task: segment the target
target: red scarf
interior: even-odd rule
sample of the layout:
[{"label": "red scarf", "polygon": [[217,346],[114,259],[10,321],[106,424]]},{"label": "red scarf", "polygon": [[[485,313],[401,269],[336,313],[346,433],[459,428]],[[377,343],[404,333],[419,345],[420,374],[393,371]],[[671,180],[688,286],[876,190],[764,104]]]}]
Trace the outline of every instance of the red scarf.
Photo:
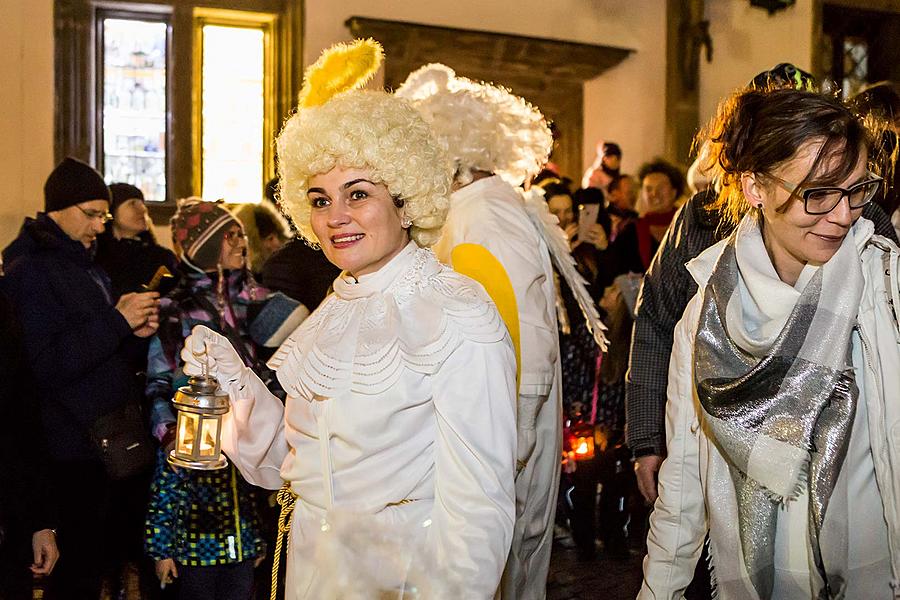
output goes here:
[{"label": "red scarf", "polygon": [[638,241],[638,246],[640,257],[645,269],[649,268],[654,252],[653,244],[654,240],[650,228],[654,226],[668,226],[674,217],[675,209],[661,213],[650,213],[639,218],[636,223],[636,229]]}]

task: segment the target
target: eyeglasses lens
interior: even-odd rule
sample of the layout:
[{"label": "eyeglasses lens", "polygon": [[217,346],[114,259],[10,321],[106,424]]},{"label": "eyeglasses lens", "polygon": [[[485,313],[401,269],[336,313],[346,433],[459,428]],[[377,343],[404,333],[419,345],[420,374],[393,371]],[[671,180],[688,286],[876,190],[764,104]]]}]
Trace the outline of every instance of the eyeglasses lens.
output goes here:
[{"label": "eyeglasses lens", "polygon": [[225,238],[231,245],[236,245],[246,237],[243,231],[229,231],[225,233]]},{"label": "eyeglasses lens", "polygon": [[846,193],[851,208],[860,208],[872,200],[880,186],[880,180],[873,180],[860,183],[847,190],[832,188],[809,190],[806,195],[806,209],[811,214],[822,214],[827,213],[834,209]]}]

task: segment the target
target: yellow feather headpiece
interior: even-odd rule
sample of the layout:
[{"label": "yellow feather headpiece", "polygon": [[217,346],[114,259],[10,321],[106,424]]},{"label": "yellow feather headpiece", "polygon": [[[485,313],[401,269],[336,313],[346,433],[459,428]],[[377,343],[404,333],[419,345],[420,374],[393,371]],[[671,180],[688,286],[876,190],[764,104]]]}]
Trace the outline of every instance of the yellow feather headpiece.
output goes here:
[{"label": "yellow feather headpiece", "polygon": [[356,40],[349,43],[339,43],[325,50],[316,62],[308,68],[298,100],[298,108],[307,108],[322,105],[337,94],[359,88],[365,85],[379,69],[382,63],[384,54],[381,44],[372,38]]}]

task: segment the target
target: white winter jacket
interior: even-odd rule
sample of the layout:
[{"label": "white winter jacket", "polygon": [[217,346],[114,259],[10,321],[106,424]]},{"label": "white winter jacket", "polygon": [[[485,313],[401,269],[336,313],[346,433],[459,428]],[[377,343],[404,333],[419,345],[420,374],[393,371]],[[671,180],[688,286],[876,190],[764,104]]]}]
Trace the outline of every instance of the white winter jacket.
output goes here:
[{"label": "white winter jacket", "polygon": [[[659,495],[651,519],[647,556],[644,561],[644,581],[638,599],[681,598],[692,577],[708,530],[714,574],[720,599],[757,599],[741,559],[736,501],[727,463],[701,425],[693,375],[693,344],[706,284],[725,245],[724,241],[711,247],[686,266],[700,287],[675,330],[669,373],[666,427],[668,455],[659,472]],[[900,329],[895,308],[900,309],[900,273],[897,268],[900,251],[891,240],[872,234],[872,226],[866,222],[855,227],[865,283],[858,318],[858,332],[862,342],[863,365],[855,364],[857,373],[863,374],[872,455],[887,524],[895,598],[900,598],[900,419]]]}]

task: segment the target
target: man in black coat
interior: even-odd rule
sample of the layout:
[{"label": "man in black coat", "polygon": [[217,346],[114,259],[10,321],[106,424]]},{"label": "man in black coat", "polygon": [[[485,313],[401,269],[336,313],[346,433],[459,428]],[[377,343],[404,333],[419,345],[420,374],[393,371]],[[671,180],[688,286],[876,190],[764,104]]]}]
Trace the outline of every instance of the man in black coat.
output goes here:
[{"label": "man in black coat", "polygon": [[0,421],[6,429],[0,437],[0,600],[31,598],[32,574],[43,576],[51,572],[59,556],[55,529],[58,525],[55,496],[51,493],[47,460],[40,428],[38,409],[33,393],[33,386],[22,351],[21,337],[11,305],[5,295],[0,292],[0,381],[5,382],[0,388]]},{"label": "man in black coat", "polygon": [[143,505],[148,491],[149,473],[120,480],[110,479],[88,432],[96,420],[140,399],[141,392],[133,369],[140,338],[152,335],[158,327],[158,302],[157,293],[130,293],[114,304],[107,275],[92,262],[95,240],[108,220],[110,193],[100,174],[84,163],[68,157],[54,169],[44,185],[45,212],[26,220],[16,240],[2,252],[6,272],[4,287],[17,313],[21,327],[27,365],[37,382],[34,388],[60,512],[58,541],[61,557],[54,577],[60,598],[97,598],[104,568],[127,553],[126,545],[139,550]]}]

